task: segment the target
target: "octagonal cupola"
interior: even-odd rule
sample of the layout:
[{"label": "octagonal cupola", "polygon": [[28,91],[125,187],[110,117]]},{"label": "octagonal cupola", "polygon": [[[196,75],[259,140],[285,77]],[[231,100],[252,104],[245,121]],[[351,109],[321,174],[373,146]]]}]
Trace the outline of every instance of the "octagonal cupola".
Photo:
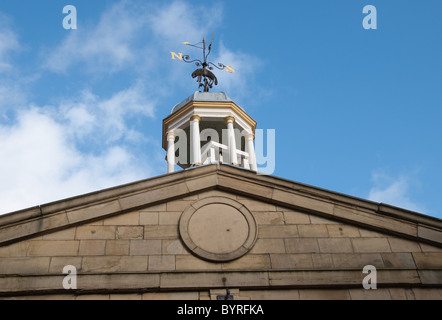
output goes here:
[{"label": "octagonal cupola", "polygon": [[184,169],[196,166],[217,163],[229,164],[252,170],[257,171],[256,160],[253,141],[256,123],[244,110],[234,102],[223,92],[201,92],[197,91],[188,98],[174,106],[170,115],[163,120],[163,147],[167,152],[168,173],[175,171],[175,164]]}]

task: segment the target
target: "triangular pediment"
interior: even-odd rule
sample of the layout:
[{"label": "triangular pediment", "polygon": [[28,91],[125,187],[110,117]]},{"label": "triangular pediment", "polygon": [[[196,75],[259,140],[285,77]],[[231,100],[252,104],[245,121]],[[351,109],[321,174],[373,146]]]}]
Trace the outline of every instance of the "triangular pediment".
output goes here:
[{"label": "triangular pediment", "polygon": [[442,223],[439,219],[394,207],[357,198],[275,177],[257,174],[253,172],[226,165],[209,165],[165,175],[80,196],[47,204],[0,216],[0,244],[7,244],[24,239],[65,229],[74,226],[112,217],[162,204],[179,199],[189,197],[212,190],[216,190],[254,200],[264,204],[281,207],[300,212],[316,217],[360,227],[442,247]]},{"label": "triangular pediment", "polygon": [[160,291],[206,290],[228,286],[242,290],[262,288],[277,289],[322,287],[356,288],[351,294],[359,294],[364,269],[367,265],[377,268],[379,283],[384,286],[401,287],[441,286],[442,246],[440,220],[417,213],[336,193],[271,176],[258,175],[253,172],[226,165],[208,165],[132,183],[0,216],[0,295],[55,294],[67,294],[62,285],[66,266],[71,266],[78,271],[78,289],[74,294],[101,292],[142,293]]}]

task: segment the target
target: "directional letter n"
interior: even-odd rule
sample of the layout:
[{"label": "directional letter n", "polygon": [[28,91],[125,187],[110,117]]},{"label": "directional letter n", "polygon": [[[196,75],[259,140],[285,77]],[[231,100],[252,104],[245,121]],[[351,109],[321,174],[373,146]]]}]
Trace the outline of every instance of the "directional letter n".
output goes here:
[{"label": "directional letter n", "polygon": [[171,59],[175,59],[175,57],[179,59],[180,60],[182,60],[182,53],[177,54],[174,52],[170,52],[171,54]]}]

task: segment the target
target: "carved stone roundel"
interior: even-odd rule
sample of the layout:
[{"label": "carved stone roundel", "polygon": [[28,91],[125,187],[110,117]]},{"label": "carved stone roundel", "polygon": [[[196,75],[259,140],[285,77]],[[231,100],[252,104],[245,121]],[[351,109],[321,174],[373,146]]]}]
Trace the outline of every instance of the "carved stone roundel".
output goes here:
[{"label": "carved stone roundel", "polygon": [[205,259],[213,261],[228,261],[238,258],[248,252],[253,246],[256,240],[257,234],[257,226],[254,218],[250,211],[242,204],[232,199],[223,197],[209,197],[198,201],[193,204],[184,211],[180,218],[179,228],[181,237],[188,249],[198,256]]}]

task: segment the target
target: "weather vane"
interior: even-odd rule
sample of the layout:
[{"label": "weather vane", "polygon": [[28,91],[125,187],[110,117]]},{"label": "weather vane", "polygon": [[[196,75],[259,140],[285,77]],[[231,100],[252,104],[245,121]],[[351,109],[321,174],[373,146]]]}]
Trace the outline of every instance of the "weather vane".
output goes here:
[{"label": "weather vane", "polygon": [[180,52],[178,55],[174,52],[171,52],[173,59],[177,58],[187,63],[195,63],[197,67],[202,67],[195,70],[192,74],[192,78],[197,78],[197,82],[199,83],[199,88],[204,87],[204,92],[208,92],[212,88],[213,84],[217,85],[218,81],[214,73],[210,71],[215,67],[220,70],[225,70],[226,72],[233,73],[234,71],[233,67],[219,63],[217,65],[211,62],[208,62],[207,59],[211,51],[214,36],[212,36],[212,40],[207,48],[207,53],[206,50],[206,42],[203,36],[203,41],[195,44],[191,44],[188,42],[183,42],[183,44],[198,48],[203,50],[203,62],[199,59],[195,59],[191,60],[189,55],[184,55]]}]

